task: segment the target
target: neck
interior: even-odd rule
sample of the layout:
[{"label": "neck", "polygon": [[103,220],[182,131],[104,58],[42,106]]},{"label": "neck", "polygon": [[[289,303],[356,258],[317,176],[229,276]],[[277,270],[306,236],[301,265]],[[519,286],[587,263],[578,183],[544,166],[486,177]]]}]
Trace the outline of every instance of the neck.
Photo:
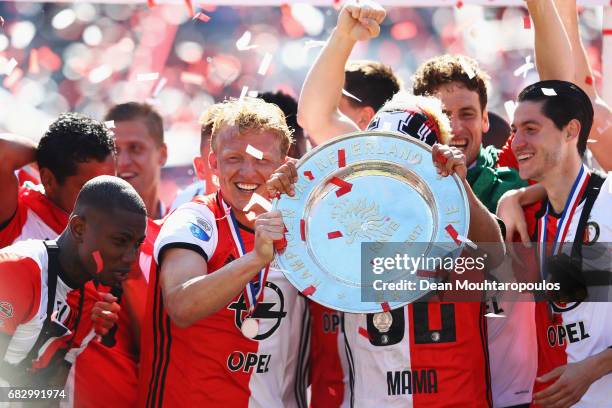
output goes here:
[{"label": "neck", "polygon": [[162,218],[162,214],[160,212],[160,201],[158,197],[158,186],[157,184],[148,191],[144,193],[140,194],[143,200],[147,210],[149,217],[153,219],[158,219]]},{"label": "neck", "polygon": [[558,165],[553,171],[549,172],[541,182],[547,193],[549,201],[556,213],[561,213],[564,209],[574,182],[579,173],[583,163],[577,158],[568,163],[563,163],[562,165]]},{"label": "neck", "polygon": [[233,211],[237,221],[242,225],[253,230],[254,230],[254,221],[255,220],[251,221],[246,217],[246,213],[237,210],[233,208]]},{"label": "neck", "polygon": [[70,231],[66,230],[58,237],[56,241],[59,248],[59,254],[58,259],[63,273],[60,276],[65,283],[72,288],[78,288],[84,285],[88,281],[90,280],[90,276],[87,274],[85,266],[80,263],[78,256],[78,249],[76,244],[70,235]]}]

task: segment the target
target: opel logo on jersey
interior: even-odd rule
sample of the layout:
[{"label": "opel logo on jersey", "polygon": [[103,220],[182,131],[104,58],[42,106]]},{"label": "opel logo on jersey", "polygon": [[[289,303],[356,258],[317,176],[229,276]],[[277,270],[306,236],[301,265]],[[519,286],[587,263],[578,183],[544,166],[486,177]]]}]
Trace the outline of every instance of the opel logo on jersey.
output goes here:
[{"label": "opel logo on jersey", "polygon": [[[271,336],[277,330],[287,313],[284,309],[284,297],[280,288],[272,282],[268,281],[264,284],[269,290],[265,291],[264,296],[264,301],[259,303],[250,317],[255,319],[264,320],[275,320],[274,325],[265,332],[261,332],[252,339],[255,340],[263,340]],[[247,308],[244,299],[244,294],[241,294],[238,300],[230,304],[227,308],[234,311],[236,327],[240,330],[242,326],[242,323],[246,316]],[[260,325],[260,332],[263,327],[267,327],[267,325]]]},{"label": "opel logo on jersey", "polygon": [[600,234],[600,228],[599,224],[593,221],[589,221],[586,225],[585,229],[584,244],[587,245],[592,245],[598,241]]}]

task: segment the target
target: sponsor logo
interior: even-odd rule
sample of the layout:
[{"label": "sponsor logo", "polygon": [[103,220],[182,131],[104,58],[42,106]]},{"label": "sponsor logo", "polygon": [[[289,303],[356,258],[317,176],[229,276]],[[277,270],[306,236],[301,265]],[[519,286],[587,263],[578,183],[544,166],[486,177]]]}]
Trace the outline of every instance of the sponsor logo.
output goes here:
[{"label": "sponsor logo", "polygon": [[2,326],[5,320],[12,317],[13,315],[13,308],[10,302],[0,302],[0,326]]},{"label": "sponsor logo", "polygon": [[340,315],[336,312],[325,312],[322,316],[323,332],[327,334],[328,333],[338,333],[340,327],[341,321]]},{"label": "sponsor logo", "polygon": [[208,242],[210,239],[210,235],[206,233],[202,227],[197,224],[191,223],[190,224],[190,230],[193,236],[203,241]]},{"label": "sponsor logo", "polygon": [[566,342],[575,343],[590,337],[589,333],[585,330],[584,321],[572,323],[563,325],[564,324],[553,325],[549,326],[547,332],[547,338],[548,342],[551,347],[558,346],[563,346]]},{"label": "sponsor logo", "polygon": [[268,373],[271,356],[270,354],[259,354],[250,352],[246,353],[235,351],[229,355],[227,361],[227,366],[230,371],[234,372],[241,371],[247,373],[255,372],[258,373]]},{"label": "sponsor logo", "polygon": [[[269,289],[264,294],[264,302],[260,302],[255,309],[250,317],[259,320],[273,320],[274,324],[266,331],[255,336],[252,340],[263,340],[271,336],[279,327],[287,313],[284,309],[284,296],[280,288],[272,282],[267,281],[264,286]],[[237,301],[230,304],[227,308],[234,311],[235,321],[236,327],[240,330],[247,313],[247,308],[244,299],[244,293],[242,293]]]},{"label": "sponsor logo", "polygon": [[424,369],[420,370],[390,371],[387,372],[387,379],[388,395],[400,395],[425,394],[438,393],[437,372],[435,369]]}]

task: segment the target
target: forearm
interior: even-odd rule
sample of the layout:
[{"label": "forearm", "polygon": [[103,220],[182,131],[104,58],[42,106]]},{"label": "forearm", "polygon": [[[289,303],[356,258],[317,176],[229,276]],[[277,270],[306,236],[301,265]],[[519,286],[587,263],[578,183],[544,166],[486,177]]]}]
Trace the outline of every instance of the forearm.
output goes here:
[{"label": "forearm", "polygon": [[572,49],[568,35],[563,25],[559,14],[553,0],[527,0],[526,2],[531,16],[534,22],[535,36],[535,49],[537,70],[542,80],[549,80],[553,79],[574,82],[575,78],[575,72],[573,63],[569,64],[567,63],[573,60]]},{"label": "forearm", "polygon": [[[168,312],[175,324],[181,327],[188,327],[203,318],[207,317],[228,304],[265,265],[255,256],[254,252],[250,252],[226,265],[213,273],[196,276],[173,288],[166,290],[163,294],[168,306]],[[162,269],[162,273],[172,273],[173,267],[181,267],[178,263],[171,263]]]},{"label": "forearm", "polygon": [[[592,70],[589,62],[588,57],[580,36],[579,25],[576,3],[576,0],[555,0],[555,4],[570,41],[571,45],[575,72],[575,78],[573,82],[582,88],[592,99],[597,97]],[[586,82],[589,77],[590,81]]]},{"label": "forearm", "polygon": [[611,347],[593,356],[586,358],[589,362],[591,368],[591,372],[593,376],[593,382],[608,374],[612,373],[612,345]]},{"label": "forearm", "polygon": [[338,110],[345,78],[345,66],[356,41],[334,30],[328,41],[321,51],[315,62],[306,77],[300,95],[298,107],[298,120],[300,124],[313,140],[318,144],[323,143],[331,138],[347,132],[358,130],[356,125],[351,126],[350,120],[342,115]]}]

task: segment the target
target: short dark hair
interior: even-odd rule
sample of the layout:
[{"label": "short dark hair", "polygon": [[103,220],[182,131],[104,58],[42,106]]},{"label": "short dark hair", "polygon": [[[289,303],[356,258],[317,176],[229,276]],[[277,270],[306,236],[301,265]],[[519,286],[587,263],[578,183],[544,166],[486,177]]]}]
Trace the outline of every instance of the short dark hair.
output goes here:
[{"label": "short dark hair", "polygon": [[[477,92],[479,96],[479,100],[482,112],[486,108],[488,99],[487,95],[488,83],[490,78],[486,72],[482,70],[474,59],[461,55],[452,55],[446,54],[429,59],[418,67],[412,78],[413,84],[413,93],[416,95],[427,95],[434,96],[438,89],[443,85],[454,82],[458,82],[462,84],[469,90]],[[472,70],[474,74],[471,79],[469,75],[466,71],[466,68]]]},{"label": "short dark hair", "polygon": [[107,213],[116,210],[123,210],[147,217],[147,213],[145,205],[141,197],[131,185],[126,181],[117,177],[104,175],[95,177],[84,184],[77,197],[73,213],[81,215],[85,208],[95,208]]},{"label": "short dark hair", "polygon": [[300,141],[305,138],[303,128],[297,123],[297,116],[298,104],[295,98],[288,94],[284,93],[281,90],[276,92],[265,92],[257,95],[258,97],[269,103],[272,103],[278,106],[283,112],[285,116],[285,119],[289,128],[293,130],[293,141],[290,147],[290,153],[292,148],[295,152],[288,154],[290,157],[299,158],[306,152],[299,151]]},{"label": "short dark hair", "polygon": [[[548,80],[544,81],[540,81],[523,89],[517,98],[519,103],[524,101],[537,102],[542,102],[541,108],[541,112],[554,123],[556,127],[560,130],[564,127],[573,119],[578,120],[581,126],[577,146],[578,153],[582,157],[586,149],[587,141],[593,122],[594,111],[592,103],[589,97],[581,88],[574,84],[566,81],[554,80]],[[546,92],[553,95],[545,95],[543,88],[553,90],[553,92]]]},{"label": "short dark hair", "polygon": [[129,121],[137,119],[142,119],[147,128],[149,133],[158,146],[164,145],[164,133],[163,120],[160,114],[150,105],[145,103],[131,102],[114,105],[107,113],[105,117],[105,121]]},{"label": "short dark hair", "polygon": [[87,116],[77,113],[63,113],[49,127],[39,142],[36,153],[36,158],[39,168],[46,168],[50,170],[61,185],[67,177],[77,174],[77,163],[82,163],[94,160],[101,162],[106,160],[109,155],[115,156],[115,147],[113,135],[106,126],[100,122]]},{"label": "short dark hair", "polygon": [[361,102],[349,98],[350,104],[360,106],[371,106],[376,112],[401,89],[401,81],[393,72],[390,66],[378,62],[367,60],[355,60],[348,62],[345,68],[345,79],[344,88],[347,92],[361,100]]}]

